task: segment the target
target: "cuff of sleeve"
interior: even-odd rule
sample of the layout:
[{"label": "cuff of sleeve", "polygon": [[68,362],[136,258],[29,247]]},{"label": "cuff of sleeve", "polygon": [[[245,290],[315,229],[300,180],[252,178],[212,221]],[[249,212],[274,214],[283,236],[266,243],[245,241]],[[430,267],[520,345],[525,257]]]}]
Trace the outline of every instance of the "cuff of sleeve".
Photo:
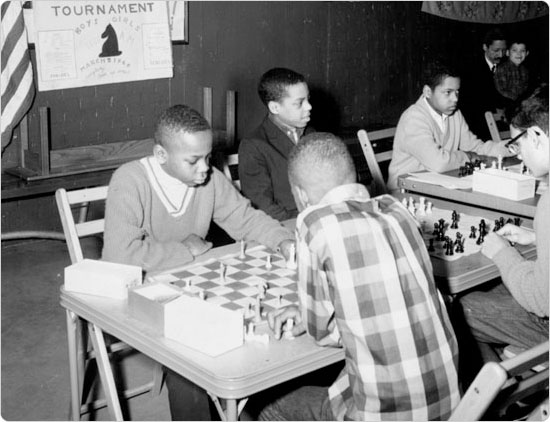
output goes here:
[{"label": "cuff of sleeve", "polygon": [[[506,275],[513,268],[525,260],[516,249],[510,246],[507,246],[497,253],[493,258],[493,260],[499,269],[502,276]],[[505,277],[502,277],[504,282]]]}]

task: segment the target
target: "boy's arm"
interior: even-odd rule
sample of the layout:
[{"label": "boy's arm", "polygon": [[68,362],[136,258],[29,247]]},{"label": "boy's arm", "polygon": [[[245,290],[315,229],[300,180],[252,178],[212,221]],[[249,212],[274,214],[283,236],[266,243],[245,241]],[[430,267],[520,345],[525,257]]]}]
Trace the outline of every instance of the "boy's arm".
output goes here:
[{"label": "boy's arm", "polygon": [[145,215],[143,198],[145,194],[136,181],[140,179],[134,173],[126,172],[122,169],[114,174],[110,184],[106,203],[105,218],[104,244],[102,259],[107,261],[140,266],[146,271],[154,271],[173,267],[193,261],[193,256],[189,249],[183,243],[175,242],[162,243],[154,241],[142,227],[145,219],[151,217]]},{"label": "boy's arm", "polygon": [[272,186],[271,177],[264,156],[258,147],[258,143],[253,139],[243,139],[239,147],[239,162],[238,169],[241,188],[243,195],[250,199],[253,205],[277,220],[282,221],[292,217],[283,207],[276,203]]},{"label": "boy's arm", "polygon": [[215,195],[213,220],[222,228],[235,240],[245,239],[256,241],[269,247],[275,251],[280,243],[285,240],[294,240],[294,234],[283,226],[278,221],[259,210],[253,208],[249,200],[241,195],[224,175],[216,169],[213,169],[212,176],[214,183]]},{"label": "boy's arm", "polygon": [[484,142],[471,132],[465,120],[461,114],[459,121],[460,127],[460,145],[459,147],[461,151],[469,152],[473,152],[479,155],[498,157],[499,154],[505,157],[513,156],[514,154],[508,150],[504,142],[497,143],[492,141],[488,141]]},{"label": "boy's arm", "polygon": [[[298,234],[297,249],[297,253],[299,257],[298,264],[298,274],[299,278],[298,285],[299,294],[302,313],[302,320],[308,332],[316,341],[319,345],[324,346],[341,347],[341,339],[339,331],[336,325],[334,309],[330,296],[325,272],[320,269],[321,267],[316,252],[312,251],[304,239],[308,236],[303,232]],[[298,230],[305,230],[304,224]],[[310,244],[315,242],[311,239]]]}]

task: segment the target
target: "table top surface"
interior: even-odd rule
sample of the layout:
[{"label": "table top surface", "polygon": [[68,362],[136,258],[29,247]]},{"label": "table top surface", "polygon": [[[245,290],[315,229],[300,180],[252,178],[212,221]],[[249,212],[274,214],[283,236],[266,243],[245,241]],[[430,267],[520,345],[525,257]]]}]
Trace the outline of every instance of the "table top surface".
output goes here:
[{"label": "table top surface", "polygon": [[[343,349],[318,347],[310,336],[304,335],[291,340],[275,340],[272,335],[268,344],[251,342],[217,357],[212,357],[187,347],[175,341],[167,339],[152,328],[130,316],[127,301],[69,292],[61,288],[61,305],[175,371],[219,397],[226,398],[242,398],[344,359]],[[441,288],[451,293],[456,293],[492,279],[499,275],[497,267],[479,252],[450,262],[433,257],[432,262],[436,279]],[[452,210],[493,219],[509,215],[442,200],[433,200],[434,207]],[[239,243],[233,243],[209,251],[191,265],[239,251]],[[534,246],[520,247],[520,252],[529,259],[537,255]],[[532,220],[524,220],[522,224],[532,228]],[[294,220],[284,223],[290,227]],[[263,327],[263,332],[269,332],[268,327]]]},{"label": "table top surface", "polygon": [[[416,179],[412,180],[413,175],[409,174],[405,174],[398,177],[398,185],[400,189],[433,197],[442,198],[465,204],[471,204],[500,212],[506,212],[515,215],[530,218],[534,218],[536,208],[540,195],[536,194],[534,197],[519,201],[512,200],[497,196],[475,191],[471,189],[451,189]],[[443,173],[449,176],[458,177],[459,169]]]}]

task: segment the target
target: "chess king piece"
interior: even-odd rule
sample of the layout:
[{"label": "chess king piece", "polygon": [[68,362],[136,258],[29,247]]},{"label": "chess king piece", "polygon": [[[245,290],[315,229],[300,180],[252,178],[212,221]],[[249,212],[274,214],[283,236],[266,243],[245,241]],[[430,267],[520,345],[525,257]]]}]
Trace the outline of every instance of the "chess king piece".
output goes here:
[{"label": "chess king piece", "polygon": [[289,258],[286,264],[286,267],[289,269],[295,269],[297,268],[296,257],[296,248],[295,244],[293,244],[290,246],[289,253]]}]

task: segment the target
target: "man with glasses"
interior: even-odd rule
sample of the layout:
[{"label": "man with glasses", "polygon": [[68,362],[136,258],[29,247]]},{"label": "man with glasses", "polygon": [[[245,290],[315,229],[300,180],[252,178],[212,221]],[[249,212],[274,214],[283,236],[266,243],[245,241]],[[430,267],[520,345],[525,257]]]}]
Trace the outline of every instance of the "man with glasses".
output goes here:
[{"label": "man with glasses", "polygon": [[[539,199],[534,222],[534,231],[508,223],[501,229],[486,236],[481,252],[495,263],[500,273],[503,282],[489,289],[481,289],[468,294],[461,298],[465,318],[485,360],[497,361],[498,357],[491,346],[500,346],[511,345],[521,349],[526,349],[548,340],[549,334],[549,246],[550,226],[547,219],[550,214],[550,193],[547,189]],[[535,177],[547,177],[549,172],[548,105],[548,86],[543,86],[535,91],[533,95],[523,102],[511,123],[515,132],[521,133],[516,142],[523,161]],[[536,244],[538,258],[534,261],[524,259],[511,244]]]}]

